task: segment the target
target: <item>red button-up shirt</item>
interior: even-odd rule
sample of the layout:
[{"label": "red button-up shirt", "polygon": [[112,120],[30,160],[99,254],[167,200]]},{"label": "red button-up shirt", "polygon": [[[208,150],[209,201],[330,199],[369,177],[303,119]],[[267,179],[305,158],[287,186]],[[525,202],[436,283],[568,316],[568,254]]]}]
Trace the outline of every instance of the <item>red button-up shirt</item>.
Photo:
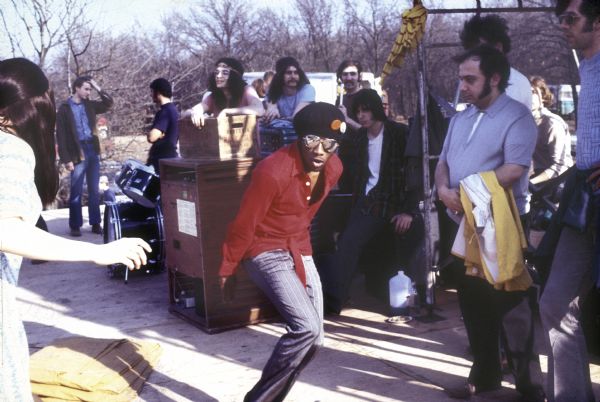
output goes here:
[{"label": "red button-up shirt", "polygon": [[304,169],[300,151],[295,143],[280,149],[259,163],[254,170],[251,181],[242,199],[240,209],[234,221],[230,224],[222,250],[223,258],[219,272],[219,276],[229,276],[234,273],[242,259],[253,257],[263,252],[280,249],[289,250],[293,258],[296,272],[303,283],[305,283],[305,274],[301,255],[312,255],[309,229],[312,220],[325,198],[342,173],[342,164],[337,155],[332,155],[323,168],[324,188],[319,200],[311,200],[311,181]]}]

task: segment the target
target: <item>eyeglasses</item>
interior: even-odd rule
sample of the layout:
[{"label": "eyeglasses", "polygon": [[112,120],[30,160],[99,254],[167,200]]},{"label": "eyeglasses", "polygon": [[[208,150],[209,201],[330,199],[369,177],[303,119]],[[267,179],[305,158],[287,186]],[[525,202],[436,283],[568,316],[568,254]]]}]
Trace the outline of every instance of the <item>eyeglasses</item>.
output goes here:
[{"label": "eyeglasses", "polygon": [[329,138],[323,138],[319,136],[315,135],[309,135],[303,136],[302,141],[305,147],[312,150],[322,144],[324,151],[328,153],[332,153],[336,151],[340,144],[336,140]]},{"label": "eyeglasses", "polygon": [[572,13],[566,13],[558,16],[558,20],[560,25],[564,24],[568,26],[573,26],[578,20],[582,18],[582,17]]},{"label": "eyeglasses", "polygon": [[220,74],[224,76],[224,77],[228,77],[230,74],[230,72],[231,70],[227,68],[218,68],[214,70],[214,75],[217,76]]}]

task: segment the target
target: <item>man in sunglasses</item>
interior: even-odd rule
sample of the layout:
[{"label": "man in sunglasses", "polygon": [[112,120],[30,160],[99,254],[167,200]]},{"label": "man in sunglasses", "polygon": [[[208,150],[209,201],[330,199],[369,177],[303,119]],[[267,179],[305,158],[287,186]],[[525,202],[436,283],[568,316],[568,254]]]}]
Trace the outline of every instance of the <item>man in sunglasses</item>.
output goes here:
[{"label": "man in sunglasses", "polygon": [[339,314],[348,296],[348,290],[358,267],[359,257],[369,241],[390,227],[399,235],[407,233],[413,224],[413,218],[418,215],[418,196],[416,191],[408,192],[406,188],[404,155],[408,128],[404,125],[393,122],[387,119],[380,96],[374,89],[361,89],[354,97],[352,110],[361,126],[356,138],[357,164],[353,195],[354,204],[346,227],[338,243],[331,270],[327,277],[325,292],[327,313]]},{"label": "man in sunglasses", "polygon": [[323,341],[323,303],[320,279],[313,261],[309,230],[312,219],[343,171],[341,162],[335,153],[340,138],[345,131],[344,117],[341,111],[332,105],[320,102],[310,104],[297,113],[293,120],[294,127],[299,137],[297,141],[278,150],[259,163],[254,170],[251,181],[242,200],[238,214],[230,226],[223,247],[223,260],[219,271],[221,287],[225,301],[231,300],[236,268],[241,263],[255,283],[261,288],[277,309],[286,324],[287,332],[281,337],[263,370],[261,378],[245,397],[244,401],[281,401],[290,390],[300,371],[308,364]]},{"label": "man in sunglasses", "polygon": [[[580,322],[582,302],[593,287],[594,270],[598,270],[598,244],[597,199],[591,203],[587,213],[577,206],[582,203],[570,203],[570,196],[584,191],[597,193],[600,161],[600,78],[600,0],[559,0],[555,9],[562,29],[570,46],[579,52],[583,59],[579,66],[581,88],[577,108],[577,128],[576,171],[573,177],[573,186],[568,178],[561,201],[561,210],[568,210],[571,216],[588,216],[587,224],[576,228],[566,215],[561,217],[562,226],[549,276],[540,303],[540,316],[548,344],[548,377],[547,393],[550,401],[596,401],[592,387],[584,333]],[[591,189],[576,191],[587,183],[591,183]]]}]

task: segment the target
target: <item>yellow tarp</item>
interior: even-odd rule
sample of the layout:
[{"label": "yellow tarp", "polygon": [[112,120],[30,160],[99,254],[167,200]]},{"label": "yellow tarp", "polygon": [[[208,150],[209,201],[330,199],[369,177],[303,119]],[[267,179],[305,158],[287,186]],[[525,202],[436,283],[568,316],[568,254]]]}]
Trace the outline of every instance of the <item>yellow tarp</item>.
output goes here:
[{"label": "yellow tarp", "polygon": [[162,353],[159,343],[129,339],[99,339],[80,337],[62,338],[33,354],[30,359],[30,376],[33,393],[48,402],[61,400],[74,401],[130,401],[135,399]]}]

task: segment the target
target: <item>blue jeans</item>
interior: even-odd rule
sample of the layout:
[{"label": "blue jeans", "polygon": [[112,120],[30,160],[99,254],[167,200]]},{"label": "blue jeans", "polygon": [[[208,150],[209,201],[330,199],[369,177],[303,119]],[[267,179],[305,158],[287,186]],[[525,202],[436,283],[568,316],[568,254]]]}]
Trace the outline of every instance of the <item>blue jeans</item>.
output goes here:
[{"label": "blue jeans", "polygon": [[261,379],[246,396],[244,401],[249,402],[283,401],[302,369],[310,362],[318,348],[322,345],[324,337],[323,322],[323,304],[321,284],[312,256],[302,256],[306,277],[306,288],[300,281],[295,271],[292,257],[287,250],[272,250],[242,261],[244,267],[251,278],[270,300],[276,308],[285,322],[287,332],[279,340],[262,373]]},{"label": "blue jeans", "polygon": [[569,227],[563,227],[554,257],[549,277],[540,301],[540,315],[549,349],[548,360],[547,392],[549,401],[556,402],[578,401],[585,402],[596,400],[592,388],[585,336],[581,324],[581,302],[592,289],[592,264],[594,248],[593,241],[593,227],[582,233]]},{"label": "blue jeans", "polygon": [[93,144],[81,143],[81,147],[84,153],[85,159],[78,164],[74,165],[74,169],[71,173],[71,180],[69,206],[69,226],[73,229],[78,229],[83,225],[82,210],[82,201],[83,183],[85,178],[87,182],[88,194],[88,212],[90,225],[100,224],[101,220],[99,202],[99,176],[100,168],[99,157],[94,148]]}]

